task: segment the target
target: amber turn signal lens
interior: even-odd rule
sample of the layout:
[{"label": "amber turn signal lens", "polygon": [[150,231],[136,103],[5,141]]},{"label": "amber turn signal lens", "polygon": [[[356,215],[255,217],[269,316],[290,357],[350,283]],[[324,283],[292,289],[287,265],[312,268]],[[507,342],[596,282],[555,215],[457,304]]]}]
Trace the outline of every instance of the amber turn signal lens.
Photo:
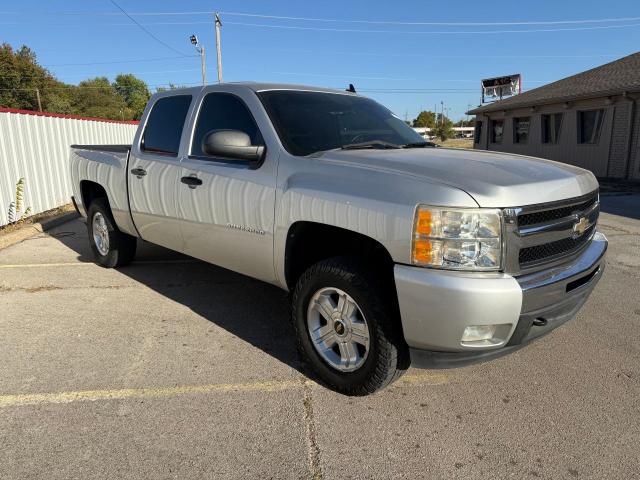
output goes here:
[{"label": "amber turn signal lens", "polygon": [[426,263],[430,263],[432,260],[432,245],[431,241],[426,240],[422,240],[416,239],[414,242],[413,260],[416,262]]},{"label": "amber turn signal lens", "polygon": [[427,210],[418,210],[417,215],[416,233],[420,235],[430,235],[432,231],[432,215],[431,211]]}]

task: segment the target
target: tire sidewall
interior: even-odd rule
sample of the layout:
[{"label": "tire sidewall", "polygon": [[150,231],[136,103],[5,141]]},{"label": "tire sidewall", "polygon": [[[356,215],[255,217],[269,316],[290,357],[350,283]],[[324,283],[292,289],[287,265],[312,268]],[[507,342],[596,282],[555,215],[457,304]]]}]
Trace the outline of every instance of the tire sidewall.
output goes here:
[{"label": "tire sidewall", "polygon": [[[87,227],[91,249],[99,264],[105,267],[111,268],[117,265],[118,257],[116,231],[112,217],[108,209],[100,199],[91,203],[88,211],[87,220]],[[98,213],[102,214],[106,223],[109,236],[109,251],[106,255],[102,255],[99,251],[95,243],[93,232],[93,222],[94,216]]]},{"label": "tire sidewall", "polygon": [[[296,293],[293,308],[294,313],[293,318],[298,335],[301,349],[319,375],[330,383],[344,389],[360,386],[366,384],[374,374],[378,361],[380,350],[378,330],[378,316],[381,312],[375,302],[375,297],[370,293],[354,286],[350,279],[327,271],[321,270],[302,283]],[[370,338],[368,355],[363,366],[352,372],[341,372],[333,368],[322,358],[313,345],[308,329],[307,313],[310,300],[317,291],[326,287],[333,287],[342,290],[352,297],[361,310],[366,320],[369,331]],[[351,272],[351,279],[358,274]]]}]

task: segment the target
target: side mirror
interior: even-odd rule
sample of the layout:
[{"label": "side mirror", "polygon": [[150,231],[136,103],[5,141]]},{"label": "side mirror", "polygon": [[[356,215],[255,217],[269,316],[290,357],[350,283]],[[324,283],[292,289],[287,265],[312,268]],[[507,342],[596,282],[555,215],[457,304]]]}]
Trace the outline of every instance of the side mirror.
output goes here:
[{"label": "side mirror", "polygon": [[262,160],[266,148],[261,145],[257,146],[251,144],[251,139],[246,133],[236,130],[215,130],[206,134],[203,139],[202,146],[202,152],[208,155],[247,161],[258,161]]}]

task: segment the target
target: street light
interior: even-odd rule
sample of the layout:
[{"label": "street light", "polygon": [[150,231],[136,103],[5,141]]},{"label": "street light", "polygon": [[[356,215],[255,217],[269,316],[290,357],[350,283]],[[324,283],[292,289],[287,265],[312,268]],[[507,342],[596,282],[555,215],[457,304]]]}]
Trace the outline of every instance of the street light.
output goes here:
[{"label": "street light", "polygon": [[202,81],[203,85],[206,85],[206,77],[205,54],[205,50],[204,45],[200,45],[198,39],[197,35],[191,35],[190,40],[191,44],[196,48],[201,57],[202,75]]}]

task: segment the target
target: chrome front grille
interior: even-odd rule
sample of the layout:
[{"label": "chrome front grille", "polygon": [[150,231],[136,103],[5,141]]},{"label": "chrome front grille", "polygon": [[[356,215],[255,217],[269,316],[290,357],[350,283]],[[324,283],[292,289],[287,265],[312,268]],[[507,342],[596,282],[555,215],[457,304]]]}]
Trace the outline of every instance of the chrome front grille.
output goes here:
[{"label": "chrome front grille", "polygon": [[578,255],[590,241],[595,233],[599,210],[598,191],[588,195],[559,202],[508,209],[504,210],[505,222],[505,271],[512,274],[526,273],[564,262]]}]

